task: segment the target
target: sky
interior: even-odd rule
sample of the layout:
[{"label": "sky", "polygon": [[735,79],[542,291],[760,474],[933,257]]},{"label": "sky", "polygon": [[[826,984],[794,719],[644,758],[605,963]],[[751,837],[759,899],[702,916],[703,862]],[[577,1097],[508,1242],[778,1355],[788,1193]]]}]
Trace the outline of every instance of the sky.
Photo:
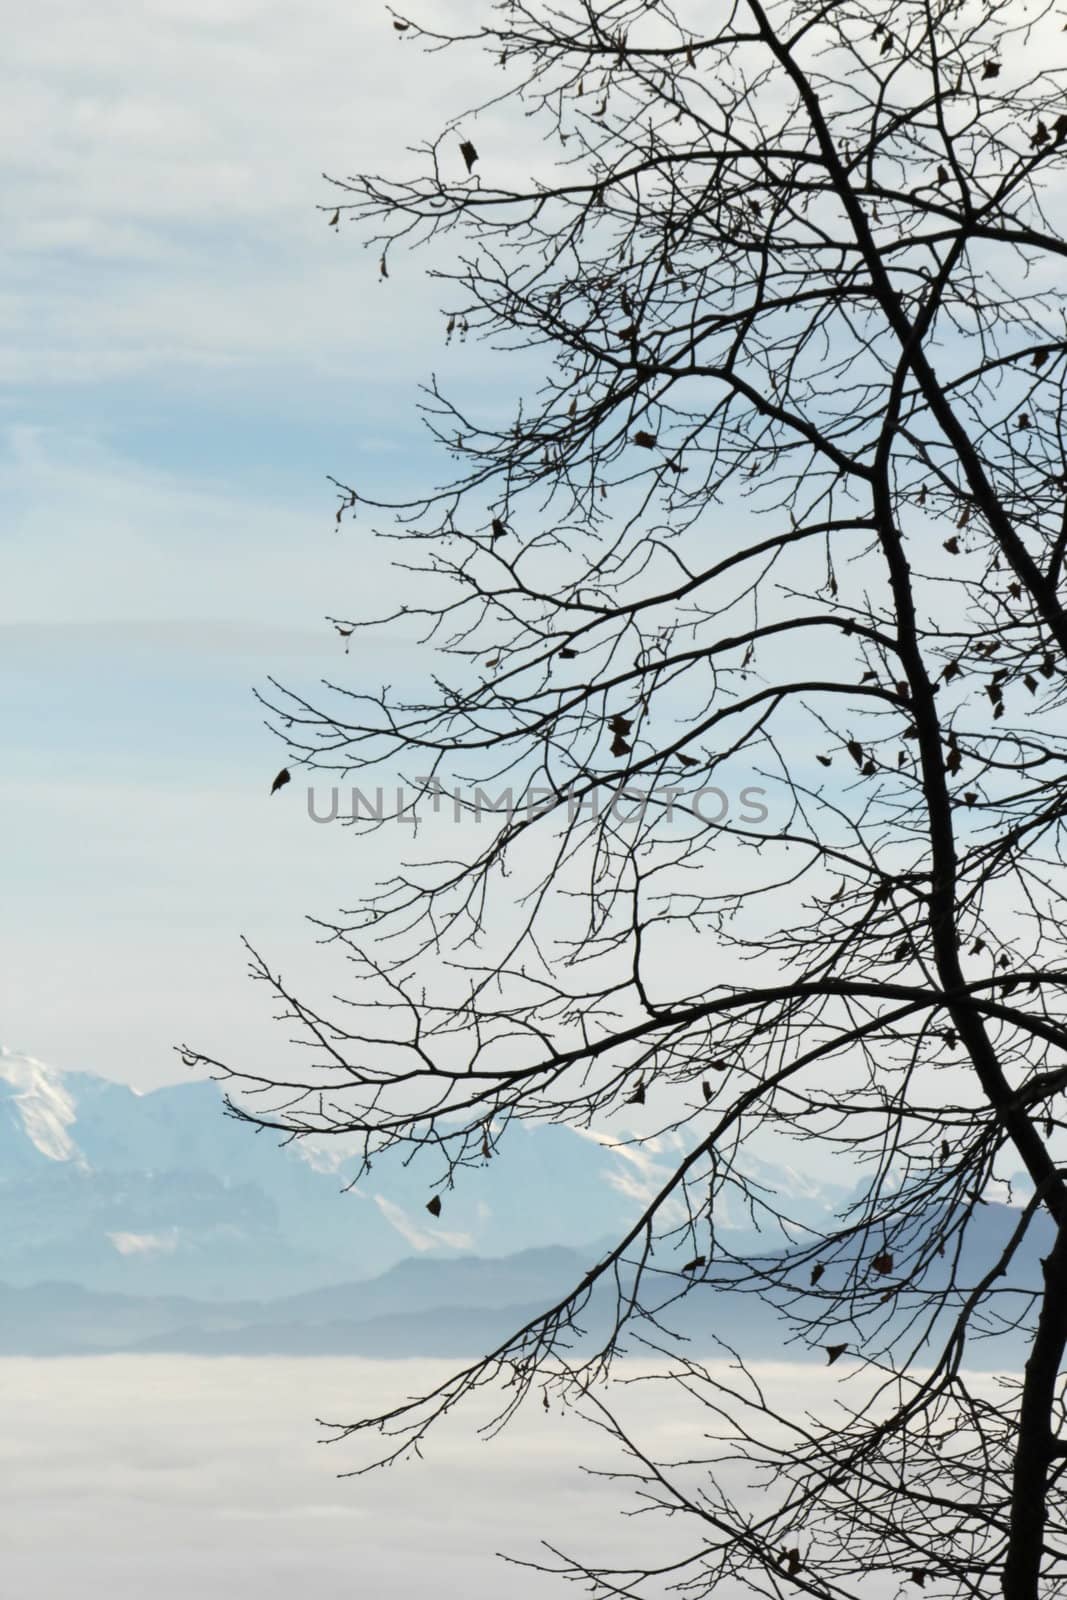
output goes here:
[{"label": "sky", "polygon": [[[0,929],[0,1044],[63,1068],[84,1069],[146,1087],[182,1078],[181,1041],[229,1061],[281,1060],[285,1045],[247,972],[242,936],[304,988],[331,974],[304,918],[354,905],[408,845],[400,829],[372,841],[308,819],[304,784],[269,795],[284,754],[251,693],[270,677],[308,689],[324,678],[359,689],[417,681],[411,637],[394,628],[343,643],[327,618],[386,613],[407,597],[365,515],[337,527],[335,477],[387,498],[449,475],[416,418],[419,386],[435,374],[454,392],[490,402],[517,382],[516,361],[452,340],[424,259],[393,252],[387,281],[357,228],[328,226],[336,193],[323,174],[402,169],[406,152],[486,94],[485,65],[478,51],[427,55],[395,32],[384,7],[325,0],[102,1],[89,10],[65,0],[45,0],[21,20],[0,72],[10,236],[0,274],[0,609],[0,835],[4,840]],[[532,159],[521,123],[504,138],[491,110],[461,124],[455,135],[476,133],[502,169]],[[458,0],[432,0],[434,20],[470,15]]]},{"label": "sky", "polygon": [[417,262],[397,260],[387,284],[353,230],[329,229],[324,174],[389,164],[470,98],[458,59],[425,59],[398,38],[383,7],[330,0],[104,0],[93,6],[45,0],[23,12],[0,65],[8,245],[0,271],[0,656],[2,886],[0,1038],[9,1047],[146,1086],[182,1076],[171,1047],[191,1034],[220,1053],[269,1034],[238,943],[243,933],[291,966],[309,955],[303,913],[332,911],[372,877],[375,863],[308,819],[296,791],[268,798],[282,755],[250,693],[267,679],[395,682],[406,660],[403,638],[355,646],[348,657],[325,618],[386,599],[391,581],[365,527],[336,528],[330,474],[389,489],[434,470],[414,416],[417,383],[479,358],[444,343],[443,324]]}]

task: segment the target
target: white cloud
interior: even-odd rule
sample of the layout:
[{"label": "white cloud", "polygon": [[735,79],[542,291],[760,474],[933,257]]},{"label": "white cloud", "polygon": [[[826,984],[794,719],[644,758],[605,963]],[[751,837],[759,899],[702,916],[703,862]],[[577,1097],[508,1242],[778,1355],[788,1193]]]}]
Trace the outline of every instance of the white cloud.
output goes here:
[{"label": "white cloud", "polygon": [[[546,1600],[559,1586],[522,1568],[503,1568],[494,1551],[536,1559],[541,1540],[618,1565],[652,1545],[658,1559],[699,1540],[699,1530],[632,1515],[626,1487],[580,1473],[579,1462],[597,1469],[624,1464],[597,1431],[533,1401],[495,1441],[478,1440],[474,1428],[489,1417],[502,1394],[485,1394],[430,1436],[422,1460],[366,1477],[337,1479],[366,1459],[357,1442],[323,1448],[321,1417],[351,1419],[383,1409],[447,1376],[445,1363],[105,1356],[89,1360],[0,1361],[6,1420],[0,1440],[0,1527],[6,1588],[13,1594],[52,1597],[76,1593],[80,1600],[187,1600],[230,1600],[235,1593],[279,1600],[310,1584],[317,1600],[351,1600],[353,1588],[378,1600],[419,1600],[428,1593],[482,1600]],[[637,1384],[615,1395],[637,1438],[661,1457],[700,1457],[707,1418],[693,1403],[660,1385]],[[812,1413],[838,1400],[857,1406],[859,1383],[848,1371],[770,1364],[754,1370],[771,1403],[791,1410],[800,1391]],[[996,1384],[989,1375],[970,1375],[970,1387],[993,1398]],[[868,1584],[872,1596],[891,1595],[896,1577]],[[714,1368],[727,1381],[737,1376],[724,1362]]]},{"label": "white cloud", "polygon": [[[353,349],[397,352],[397,332],[380,314],[385,300],[404,300],[405,328],[412,335],[414,273],[379,286],[373,260],[326,228],[324,169],[339,173],[400,158],[416,138],[437,135],[445,118],[474,93],[459,75],[471,70],[458,54],[425,58],[396,38],[384,7],[354,6],[333,0],[187,5],[102,0],[88,11],[74,0],[44,0],[21,18],[0,98],[11,225],[0,328],[7,376],[28,382],[66,384],[137,370],[224,369],[235,361],[260,367],[285,360],[351,377]],[[437,19],[463,10],[454,0],[432,0]]]},{"label": "white cloud", "polygon": [[171,1254],[178,1248],[178,1230],[173,1228],[162,1234],[140,1233],[119,1231],[109,1232],[107,1238],[121,1256],[151,1256]]}]

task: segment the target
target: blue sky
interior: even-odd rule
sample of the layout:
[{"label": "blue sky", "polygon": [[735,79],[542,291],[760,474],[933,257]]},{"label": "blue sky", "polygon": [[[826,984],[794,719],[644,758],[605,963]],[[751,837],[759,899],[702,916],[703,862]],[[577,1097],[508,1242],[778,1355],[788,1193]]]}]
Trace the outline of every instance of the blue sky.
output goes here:
[{"label": "blue sky", "polygon": [[[293,980],[331,977],[301,918],[353,905],[383,868],[386,846],[309,823],[298,784],[271,800],[268,784],[284,758],[251,695],[271,675],[300,686],[327,676],[359,688],[414,680],[415,655],[399,632],[353,639],[349,656],[325,618],[391,611],[402,591],[364,517],[337,530],[330,474],[387,497],[448,477],[450,463],[433,454],[416,418],[417,386],[435,372],[454,394],[490,407],[522,379],[515,360],[445,339],[445,320],[423,259],[394,254],[385,283],[358,230],[326,224],[334,194],[321,173],[402,169],[406,151],[487,92],[479,53],[424,56],[394,32],[384,7],[323,0],[103,0],[88,11],[71,0],[45,0],[25,18],[1,71],[10,229],[0,280],[0,711],[3,716],[0,1043],[63,1067],[80,1067],[148,1086],[182,1074],[173,1046],[184,1038],[225,1059],[284,1058],[284,1041],[246,979],[242,933]],[[530,167],[529,125],[502,131],[491,114],[464,125],[505,174]],[[433,0],[434,19],[470,16],[458,0]]]},{"label": "blue sky", "polygon": [[3,65],[9,234],[0,287],[0,541],[0,709],[4,728],[0,821],[4,839],[0,1038],[46,1059],[151,1084],[179,1074],[170,1046],[185,1035],[229,1049],[259,1017],[236,937],[244,931],[282,956],[306,947],[300,913],[331,909],[368,876],[366,862],[308,821],[290,795],[268,802],[267,787],[281,760],[250,694],[269,672],[301,683],[326,673],[394,677],[404,656],[400,640],[346,658],[324,615],[358,608],[390,585],[382,561],[369,564],[365,528],[335,529],[329,473],[389,489],[431,469],[414,415],[415,384],[428,373],[478,359],[444,347],[441,321],[417,263],[397,264],[387,285],[353,231],[334,233],[316,206],[330,197],[321,173],[390,163],[418,136],[433,135],[464,89],[451,66],[404,51],[383,8],[320,0],[275,4],[254,0],[105,0],[91,8],[46,0],[24,17]]}]

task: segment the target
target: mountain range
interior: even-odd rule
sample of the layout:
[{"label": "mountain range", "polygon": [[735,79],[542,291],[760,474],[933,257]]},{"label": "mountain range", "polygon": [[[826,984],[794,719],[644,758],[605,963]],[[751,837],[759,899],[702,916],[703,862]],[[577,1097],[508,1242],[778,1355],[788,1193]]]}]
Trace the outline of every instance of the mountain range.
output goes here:
[{"label": "mountain range", "polygon": [[[441,1176],[440,1159],[425,1151],[408,1163],[384,1156],[357,1182],[358,1162],[339,1139],[328,1145],[289,1141],[226,1114],[218,1084],[196,1080],[143,1093],[85,1072],[62,1071],[0,1047],[0,1281],[19,1287],[46,1280],[67,1280],[97,1291],[225,1300],[282,1296],[384,1272],[406,1257],[504,1256],[563,1243],[576,1249],[619,1234],[671,1172],[674,1149],[661,1140],[635,1147],[558,1125],[512,1123],[497,1158],[461,1174],[454,1189],[443,1191],[440,1217],[425,1208]],[[849,1191],[775,1170],[772,1182],[790,1184],[793,1209],[817,1222]]]},{"label": "mountain range", "polygon": [[[186,1295],[217,1300],[283,1295],[382,1272],[408,1255],[502,1254],[567,1238],[577,1214],[589,1239],[612,1230],[626,1210],[626,1197],[611,1181],[616,1163],[600,1145],[592,1150],[562,1129],[515,1130],[508,1143],[508,1184],[488,1170],[469,1173],[459,1190],[445,1193],[439,1220],[424,1209],[441,1168],[425,1158],[406,1167],[384,1158],[359,1184],[355,1158],[290,1142],[226,1115],[219,1087],[211,1081],[192,1081],[143,1093],[86,1073],[58,1071],[28,1057],[0,1050],[0,1280],[21,1287],[45,1279],[65,1279],[97,1291],[155,1295]],[[552,1180],[566,1166],[565,1184]]]},{"label": "mountain range", "polygon": [[[575,1286],[663,1183],[676,1152],[663,1141],[634,1145],[554,1125],[508,1128],[500,1155],[460,1177],[435,1218],[425,1208],[440,1170],[428,1156],[406,1164],[384,1160],[357,1181],[358,1163],[341,1145],[309,1148],[228,1117],[217,1084],[198,1080],[145,1093],[86,1073],[61,1071],[0,1048],[0,1356],[165,1351],[228,1355],[470,1356],[493,1348]],[[758,1358],[818,1356],[789,1341],[785,1323],[720,1270],[719,1286],[699,1283],[666,1317],[671,1330],[707,1354],[720,1338]],[[788,1192],[793,1213],[817,1227],[848,1198],[850,1189],[745,1158],[751,1176]],[[1007,1238],[1019,1215],[1005,1205],[981,1205],[967,1240],[963,1271],[977,1278]],[[607,1334],[612,1302],[607,1291],[595,1295],[582,1320],[589,1340]],[[1015,1264],[1022,1282],[1039,1282],[1041,1238],[1034,1235]],[[753,1239],[749,1218],[719,1216],[720,1231],[736,1248]],[[989,1365],[1020,1353],[1023,1343],[1017,1335],[988,1346]],[[668,1277],[663,1294],[676,1293],[678,1279]],[[760,1254],[777,1247],[764,1235]]]}]

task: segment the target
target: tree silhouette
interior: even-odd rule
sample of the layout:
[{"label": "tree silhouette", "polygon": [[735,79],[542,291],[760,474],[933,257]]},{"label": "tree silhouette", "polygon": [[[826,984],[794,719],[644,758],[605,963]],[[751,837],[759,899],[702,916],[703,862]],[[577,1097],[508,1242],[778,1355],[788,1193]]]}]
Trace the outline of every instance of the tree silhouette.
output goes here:
[{"label": "tree silhouette", "polygon": [[[644,1498],[687,1516],[693,1545],[677,1562],[621,1572],[563,1563],[598,1595],[709,1594],[725,1578],[761,1594],[849,1595],[872,1572],[940,1595],[1058,1593],[1065,1565],[1063,1353],[1067,1335],[1067,1187],[1057,1151],[1067,1084],[1063,907],[1067,498],[1063,35],[1052,9],[921,0],[741,0],[716,8],[641,0],[505,0],[454,34],[397,14],[395,48],[485,52],[487,96],[417,154],[415,175],[338,181],[331,221],[358,221],[385,278],[398,249],[428,247],[449,335],[485,340],[520,399],[464,407],[430,382],[422,414],[455,466],[453,482],[399,505],[339,481],[338,519],[386,517],[414,603],[383,619],[331,618],[341,635],[401,617],[424,624],[441,664],[421,699],[332,685],[313,698],[273,684],[264,697],[294,770],[405,776],[439,840],[450,810],[495,814],[321,929],[351,963],[351,994],[313,1006],[252,952],[302,1050],[283,1070],[189,1055],[261,1094],[236,1114],[293,1135],[357,1134],[368,1162],[390,1147],[436,1157],[435,1216],[471,1167],[504,1160],[514,1120],[639,1124],[634,1140],[673,1134],[672,1174],[568,1297],[427,1396],[341,1431],[380,1430],[392,1460],[473,1388],[507,1378],[506,1415],[532,1389],[580,1401],[621,1438]],[[727,1291],[760,1301],[787,1354],[809,1349],[871,1380],[863,1400],[825,1420],[777,1412],[735,1350],[732,1377],[671,1346],[672,1318]],[[721,1431],[698,1479],[652,1460],[595,1389],[622,1345],[662,1351]],[[856,1186],[853,1202],[816,1227],[751,1157],[794,1144]],[[1025,1368],[992,1395],[967,1372],[977,1340],[1013,1328],[1029,1339]],[[1021,1170],[1026,1190],[995,1248],[979,1224]],[[738,1462],[758,1473],[758,1511],[737,1497]],[[720,1224],[727,1213],[749,1217],[749,1247]]]}]

